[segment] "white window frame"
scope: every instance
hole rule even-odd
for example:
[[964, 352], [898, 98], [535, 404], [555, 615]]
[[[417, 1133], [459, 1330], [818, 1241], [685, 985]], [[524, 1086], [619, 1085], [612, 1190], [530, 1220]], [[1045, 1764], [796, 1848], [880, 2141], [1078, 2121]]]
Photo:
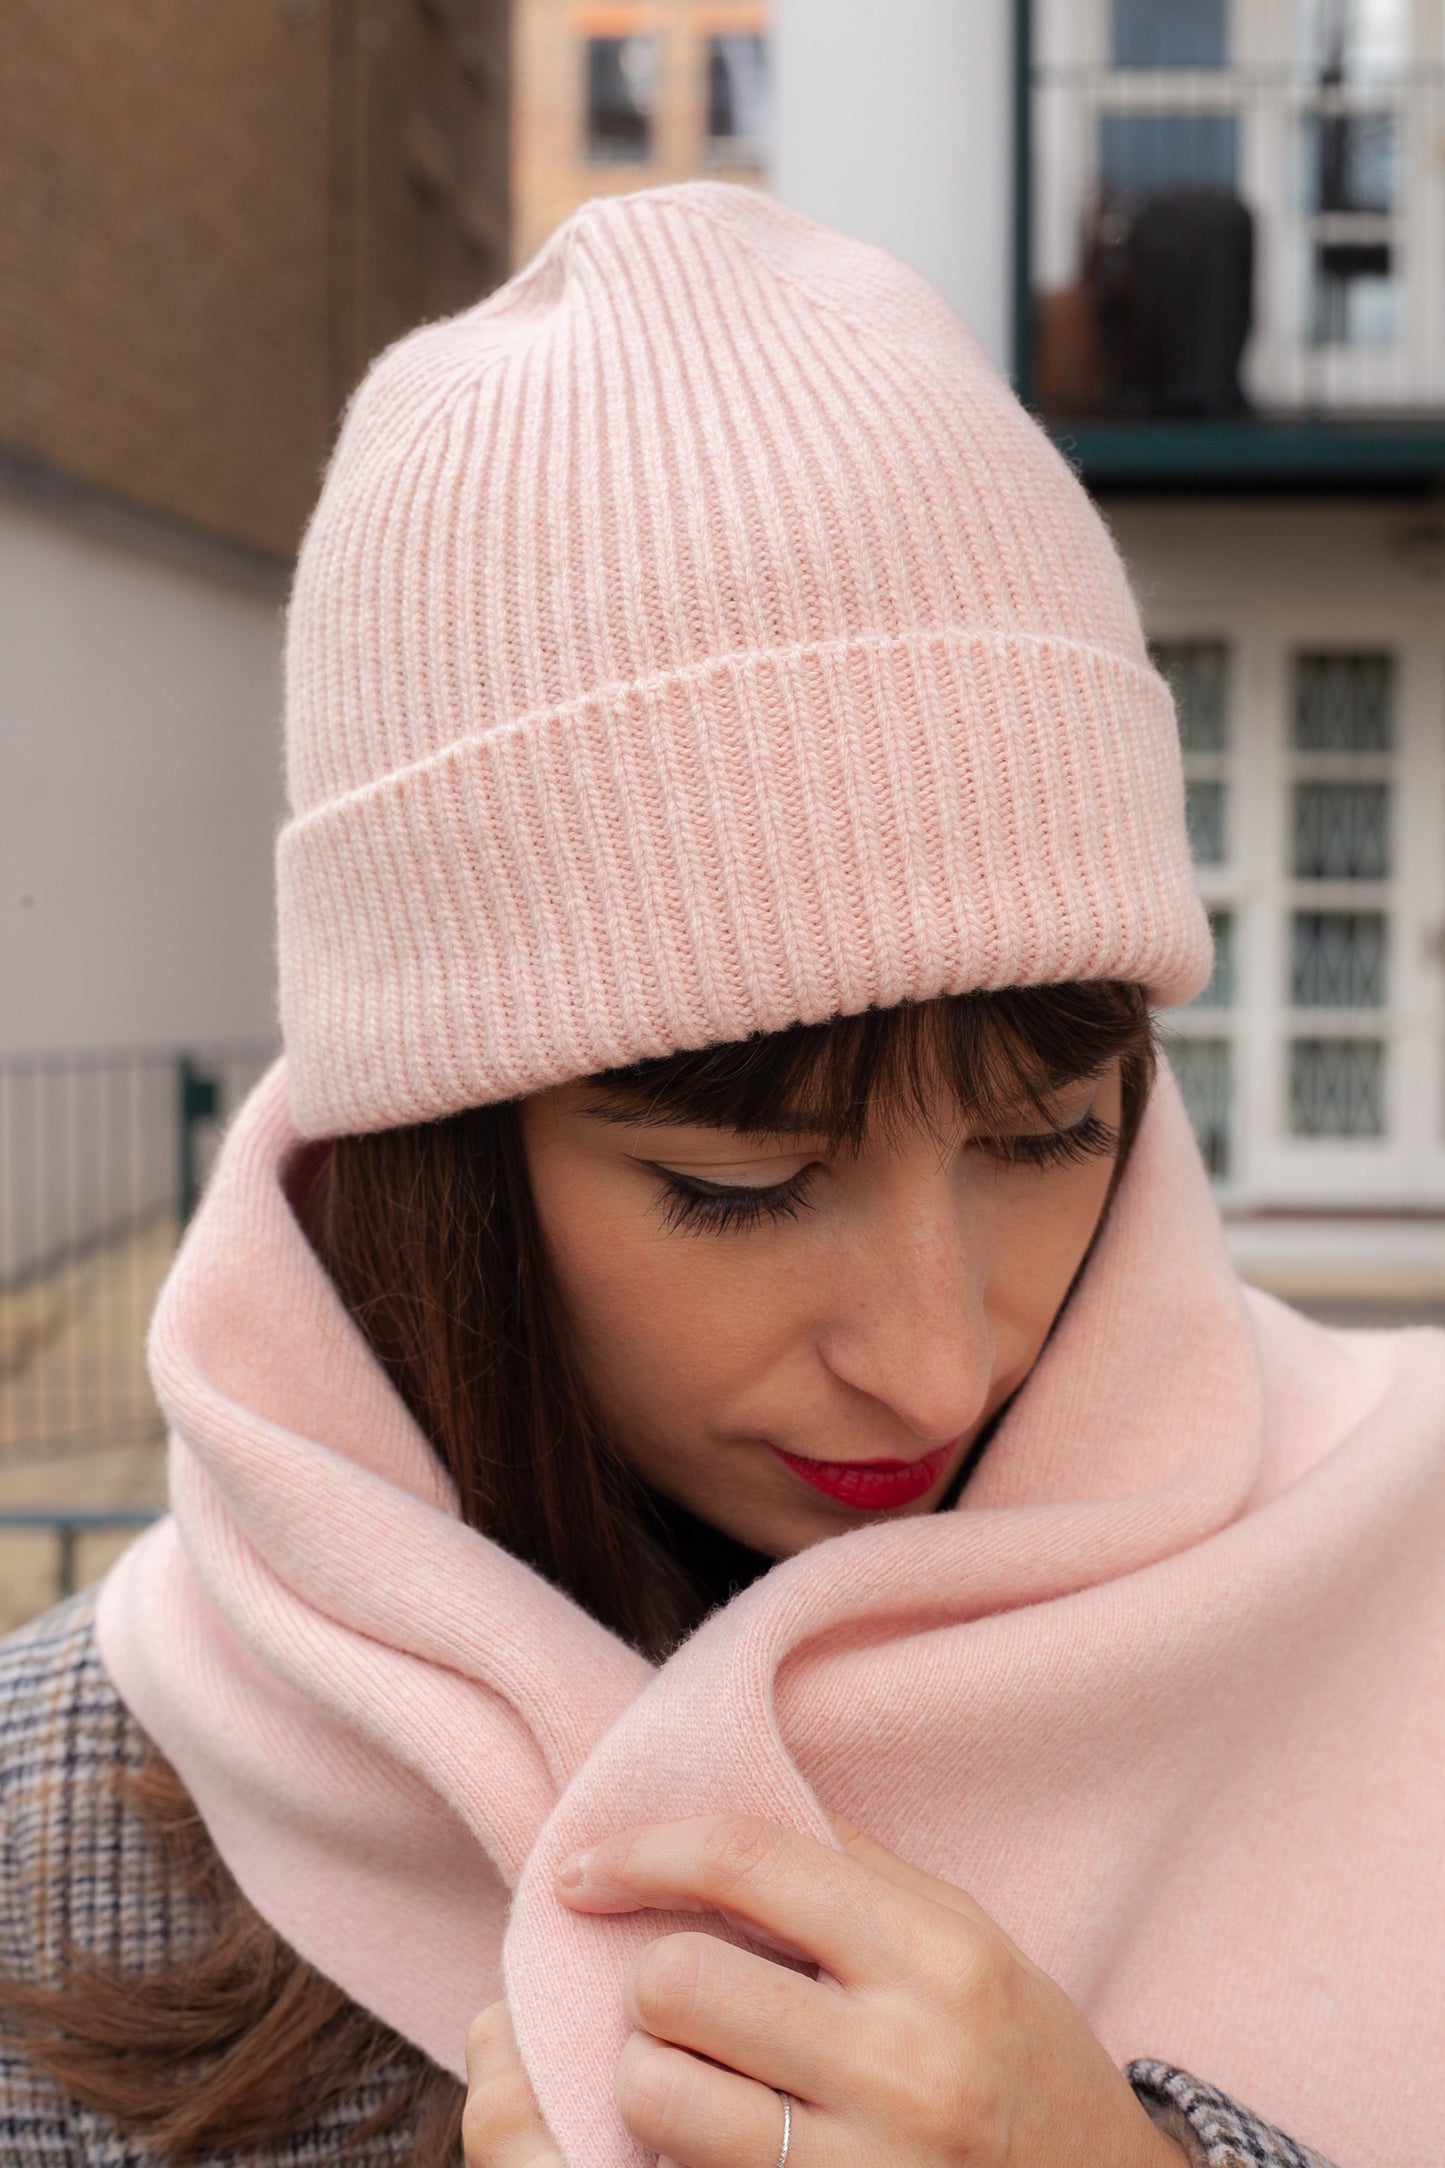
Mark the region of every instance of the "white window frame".
[[[1036, 0], [1035, 53], [1041, 79], [1034, 106], [1035, 172], [1033, 275], [1041, 291], [1071, 284], [1080, 276], [1081, 212], [1095, 190], [1097, 125], [1101, 111], [1158, 110], [1230, 111], [1238, 114], [1241, 194], [1256, 216], [1255, 324], [1243, 361], [1248, 393], [1264, 410], [1403, 411], [1436, 406], [1445, 394], [1445, 263], [1439, 236], [1445, 224], [1445, 169], [1435, 148], [1445, 125], [1445, 13], [1435, 0], [1408, 0], [1405, 75], [1323, 94], [1299, 63], [1297, 0], [1232, 0], [1228, 65], [1222, 69], [1113, 69], [1110, 65], [1110, 0]], [[1316, 214], [1302, 196], [1298, 144], [1301, 118], [1323, 104], [1341, 112], [1390, 110], [1400, 131], [1401, 187], [1393, 207], [1385, 213]], [[1313, 248], [1325, 238], [1389, 241], [1399, 293], [1393, 337], [1377, 345], [1314, 344], [1310, 331]]]
[[[1420, 611], [1382, 607], [1301, 606], [1276, 599], [1254, 606], [1151, 612], [1150, 635], [1159, 641], [1223, 640], [1229, 653], [1227, 753], [1186, 758], [1186, 767], [1227, 780], [1226, 865], [1198, 867], [1200, 892], [1209, 908], [1233, 911], [1235, 996], [1232, 1008], [1173, 1012], [1160, 1020], [1167, 1036], [1230, 1039], [1234, 1048], [1230, 1169], [1219, 1185], [1222, 1200], [1252, 1207], [1435, 1208], [1445, 1207], [1445, 639]], [[1365, 780], [1386, 762], [1392, 783], [1392, 877], [1384, 883], [1299, 884], [1292, 875], [1291, 784], [1297, 773], [1349, 768]], [[1388, 650], [1395, 656], [1394, 750], [1389, 756], [1297, 754], [1290, 743], [1295, 653], [1327, 649]], [[1309, 907], [1387, 910], [1391, 922], [1386, 1007], [1368, 1013], [1289, 1010], [1290, 915]], [[1356, 1035], [1386, 1040], [1386, 1135], [1382, 1138], [1297, 1138], [1288, 1129], [1289, 1041], [1304, 1036]]]

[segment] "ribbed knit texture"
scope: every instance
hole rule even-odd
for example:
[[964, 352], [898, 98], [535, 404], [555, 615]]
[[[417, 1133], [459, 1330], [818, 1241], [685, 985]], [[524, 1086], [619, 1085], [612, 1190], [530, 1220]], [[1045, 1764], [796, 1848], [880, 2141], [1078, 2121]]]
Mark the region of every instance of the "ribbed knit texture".
[[408, 2039], [459, 2072], [467, 2022], [505, 1984], [525, 2061], [568, 2168], [648, 2168], [618, 2120], [613, 2085], [628, 1962], [668, 1916], [577, 1917], [558, 1903], [552, 1875], [566, 1854], [636, 1822], [710, 1812], [758, 1813], [833, 1842], [825, 1806], [971, 1894], [1065, 1987], [1117, 2060], [1144, 2053], [1197, 2072], [1344, 2168], [1437, 2168], [1445, 1972], [1445, 1334], [1333, 1334], [1238, 1286], [1177, 1091], [1162, 1077], [1089, 1268], [954, 1511], [874, 1524], [804, 1550], [730, 1601], [656, 1671], [541, 1577], [460, 1521], [445, 1477], [291, 1216], [283, 1176], [298, 1144], [279, 1066], [238, 1119], [156, 1312], [151, 1370], [174, 1429], [171, 1519], [140, 1539], [104, 1584], [98, 1614], [103, 1660], [130, 1709], [182, 1775], [238, 1883], [295, 1948]]
[[[102, 1668], [94, 1639], [94, 1594], [88, 1590], [0, 1642], [0, 1963], [7, 1979], [59, 1984], [76, 1942], [127, 1972], [152, 1975], [190, 1952], [211, 1930], [189, 1887], [155, 1859], [144, 1819], [117, 1787], [117, 1778], [143, 1763], [148, 1742]], [[13, 2168], [168, 2168], [159, 2151], [123, 2131], [109, 2116], [67, 2096], [32, 2063], [16, 2036], [0, 2024], [0, 2159]], [[392, 2054], [362, 2070], [344, 2096], [314, 2105], [316, 2117], [266, 2147], [208, 2153], [191, 2168], [403, 2168], [414, 2159], [414, 2130], [407, 2119], [364, 2140], [356, 2134], [419, 2072], [420, 2052], [397, 2040]], [[1145, 2060], [1127, 2073], [1148, 2109], [1178, 2140], [1192, 2168], [1329, 2168], [1216, 2090], [1169, 2065]]]
[[663, 1052], [966, 988], [1113, 976], [1144, 982], [1161, 1004], [1189, 998], [1209, 974], [1209, 942], [1189, 866], [1175, 725], [1112, 543], [1078, 483], [941, 300], [913, 272], [746, 189], [706, 182], [590, 204], [561, 229], [529, 268], [478, 308], [410, 335], [380, 360], [356, 396], [301, 556], [288, 631], [289, 822], [278, 849], [281, 1001], [297, 1123], [313, 1136], [409, 1122]]

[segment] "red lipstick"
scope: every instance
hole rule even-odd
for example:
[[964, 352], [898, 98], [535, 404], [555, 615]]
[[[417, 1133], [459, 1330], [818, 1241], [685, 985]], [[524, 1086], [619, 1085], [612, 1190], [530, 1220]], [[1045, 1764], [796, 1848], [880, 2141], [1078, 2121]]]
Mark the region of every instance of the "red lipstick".
[[822, 1461], [793, 1455], [771, 1445], [769, 1449], [788, 1469], [815, 1490], [851, 1508], [866, 1511], [881, 1511], [912, 1503], [930, 1490], [945, 1468], [957, 1441], [953, 1441], [916, 1461], [880, 1460], [853, 1462]]

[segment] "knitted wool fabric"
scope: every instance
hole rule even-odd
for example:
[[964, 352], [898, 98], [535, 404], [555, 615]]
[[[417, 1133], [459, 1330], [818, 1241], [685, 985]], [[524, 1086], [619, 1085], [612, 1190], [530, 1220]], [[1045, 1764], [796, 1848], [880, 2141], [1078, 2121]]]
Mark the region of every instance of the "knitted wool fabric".
[[298, 1129], [313, 1136], [405, 1124], [665, 1052], [965, 989], [1119, 976], [1145, 984], [1160, 1004], [1190, 998], [1209, 975], [1209, 937], [1191, 878], [1173, 708], [1147, 656], [1121, 563], [1084, 492], [936, 293], [897, 262], [743, 189], [705, 182], [593, 203], [562, 228], [530, 267], [482, 305], [407, 337], [378, 362], [356, 397], [301, 555], [287, 639], [290, 818], [277, 854], [282, 1021]]
[[[117, 1774], [142, 1767], [148, 1743], [103, 1671], [94, 1637], [94, 1594], [86, 1591], [0, 1642], [0, 1966], [7, 1979], [59, 1984], [75, 1945], [129, 1972], [152, 1973], [193, 1951], [212, 1927], [191, 1888], [156, 1858], [149, 1828], [116, 1786]], [[415, 2157], [415, 2126], [409, 2113], [378, 2131], [370, 2126], [424, 2066], [421, 2053], [397, 2039], [389, 2056], [382, 2036], [377, 2057], [346, 2086], [313, 2098], [314, 2120], [265, 2148], [208, 2150], [191, 2168], [405, 2168]], [[15, 2033], [0, 2021], [0, 2149], [6, 2168], [167, 2168], [162, 2153], [122, 2130], [107, 2114], [66, 2095], [33, 2064]], [[1152, 2117], [1176, 2138], [1191, 2168], [1330, 2168], [1216, 2089], [1167, 2064], [1145, 2059], [1126, 2073]]]
[[97, 1602], [100, 1656], [123, 1701], [180, 1776], [240, 1889], [293, 1948], [384, 2023], [460, 2076], [467, 2023], [505, 1990], [527, 2072], [567, 2168], [653, 2168], [619, 2121], [614, 2091], [629, 1963], [673, 1924], [730, 1932], [715, 1914], [579, 1916], [560, 1904], [553, 1875], [567, 1855], [641, 1822], [746, 1813], [836, 1843], [825, 1807], [972, 1896], [1073, 1999], [1109, 2053], [1194, 2071], [1343, 2168], [1439, 2168], [1445, 1915], [1445, 1334], [1335, 1334], [1238, 1285], [1178, 1091], [1162, 1072], [1089, 1266], [954, 1510], [861, 1526], [785, 1559], [712, 1615], [657, 1669], [459, 1515], [454, 1491], [296, 1222], [285, 1181], [299, 1149], [280, 1063], [237, 1118], [158, 1304], [150, 1345], [152, 1380], [172, 1426], [171, 1517], [124, 1553]]

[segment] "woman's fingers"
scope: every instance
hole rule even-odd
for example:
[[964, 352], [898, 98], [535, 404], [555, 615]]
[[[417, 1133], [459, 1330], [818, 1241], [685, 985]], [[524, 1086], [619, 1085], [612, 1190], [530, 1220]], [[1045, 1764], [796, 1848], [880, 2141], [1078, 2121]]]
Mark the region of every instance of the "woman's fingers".
[[507, 2004], [499, 2001], [481, 2012], [469, 2029], [466, 2044], [468, 2090], [462, 2130], [466, 2168], [565, 2168], [565, 2163], [542, 2118], [518, 2051]]
[[[624, 2047], [617, 2069], [616, 2098], [624, 2123], [640, 2142], [680, 2168], [771, 2168], [781, 2149], [784, 2112], [779, 2094], [730, 2071], [717, 2069], [682, 2050], [635, 2032]], [[791, 2133], [790, 2160], [800, 2167], [818, 2154], [807, 2150], [805, 2128], [811, 2111], [790, 2101]]]
[[590, 1912], [711, 1909], [761, 1931], [784, 1948], [803, 1955], [845, 1985], [877, 1983], [917, 1964], [918, 1938], [933, 1939], [928, 1913], [933, 1909], [862, 1864], [812, 1838], [754, 1817], [709, 1817], [679, 1822], [643, 1825], [606, 1840], [564, 1864], [558, 1875], [558, 1894], [575, 1909]]
[[743, 1924], [788, 1954], [805, 1958], [844, 1985], [877, 1985], [911, 1975], [932, 1958], [946, 1965], [956, 1961], [958, 1926], [965, 1921], [989, 1941], [1015, 1947], [969, 1894], [896, 1857], [841, 1816], [831, 1816], [842, 1850], [754, 1817], [716, 1817], [643, 1826], [623, 1832], [565, 1863], [558, 1876], [559, 1896], [580, 1911], [619, 1912], [646, 1908], [715, 1910]]
[[830, 1812], [829, 1817], [845, 1854], [895, 1886], [925, 1896], [970, 1920], [976, 1925], [996, 1933], [1003, 1931], [967, 1892], [914, 1866], [895, 1855], [876, 1840], [865, 1835], [848, 1818]]
[[624, 2010], [632, 2023], [648, 2035], [706, 2056], [740, 2074], [824, 2107], [837, 2107], [857, 2080], [866, 2051], [854, 2010], [839, 1989], [815, 1981], [700, 1931], [667, 1935], [648, 1945], [631, 1963], [624, 1989]]

